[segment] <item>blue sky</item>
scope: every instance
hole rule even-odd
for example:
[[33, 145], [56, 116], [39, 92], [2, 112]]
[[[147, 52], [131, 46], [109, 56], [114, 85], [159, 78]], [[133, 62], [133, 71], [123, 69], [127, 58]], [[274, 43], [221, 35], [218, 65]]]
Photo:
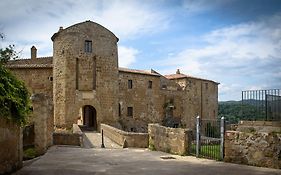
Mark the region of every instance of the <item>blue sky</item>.
[[0, 6], [0, 31], [5, 34], [5, 40], [0, 43], [1, 48], [14, 43], [21, 57], [30, 57], [30, 49], [33, 44], [38, 48], [38, 56], [52, 56], [52, 43], [50, 38], [61, 26], [66, 27], [87, 20], [92, 20], [104, 26], [113, 32], [120, 39], [118, 44], [119, 58], [119, 66], [140, 69], [148, 69], [152, 68], [163, 74], [173, 74], [178, 67], [181, 72], [190, 75], [214, 80], [221, 83], [219, 87], [219, 100], [241, 100], [241, 90], [281, 88], [281, 0], [160, 0], [156, 1], [144, 0], [125, 0], [121, 1], [107, 0], [62, 0], [58, 1], [48, 0], [2, 0]]

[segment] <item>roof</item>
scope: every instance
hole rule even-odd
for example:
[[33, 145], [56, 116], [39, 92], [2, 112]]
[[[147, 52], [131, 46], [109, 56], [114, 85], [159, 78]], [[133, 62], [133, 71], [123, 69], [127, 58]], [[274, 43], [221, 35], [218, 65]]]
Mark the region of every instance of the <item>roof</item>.
[[54, 33], [52, 37], [51, 38], [52, 41], [56, 40], [55, 39], [59, 34], [64, 32], [70, 29], [75, 27], [80, 26], [87, 24], [95, 25], [104, 30], [110, 33], [116, 38], [117, 42], [119, 41], [119, 38], [117, 37], [116, 36], [114, 33], [105, 27], [95, 22], [89, 20], [82, 22], [81, 22], [70, 26], [64, 29], [61, 26], [58, 32]]
[[214, 83], [219, 84], [219, 83], [212, 80], [205, 79], [197, 77], [192, 76], [179, 73], [180, 74], [176, 74], [164, 75], [165, 78], [166, 76], [166, 78], [171, 80], [175, 79], [190, 78], [201, 80], [205, 81], [209, 81]]
[[152, 70], [139, 70], [135, 69], [121, 68], [119, 66], [119, 72], [124, 72], [128, 73], [141, 74], [155, 76], [161, 76], [161, 75]]
[[20, 59], [12, 60], [8, 61], [6, 65], [4, 65], [8, 68], [52, 68], [53, 66], [52, 62], [53, 58], [54, 57], [38, 57], [40, 58], [32, 59]]

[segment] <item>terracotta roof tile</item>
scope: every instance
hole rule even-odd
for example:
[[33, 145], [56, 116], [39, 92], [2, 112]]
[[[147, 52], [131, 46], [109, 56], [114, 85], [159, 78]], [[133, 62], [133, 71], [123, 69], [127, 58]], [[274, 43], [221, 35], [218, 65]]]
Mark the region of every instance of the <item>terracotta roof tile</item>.
[[53, 58], [54, 57], [38, 57], [40, 58], [32, 59], [20, 59], [12, 60], [8, 61], [6, 65], [4, 65], [8, 68], [52, 68], [53, 66], [52, 62]]
[[139, 70], [135, 69], [121, 68], [119, 66], [119, 71], [121, 72], [125, 72], [138, 74], [142, 74], [156, 76], [161, 76], [161, 75], [152, 70], [148, 71], [149, 70]]
[[183, 74], [179, 73], [181, 74], [173, 74], [163, 76], [166, 77], [166, 78], [171, 80], [174, 79], [189, 78], [191, 78], [201, 80], [213, 82], [217, 84], [219, 84], [219, 83], [212, 80], [205, 79], [201, 78], [188, 75]]

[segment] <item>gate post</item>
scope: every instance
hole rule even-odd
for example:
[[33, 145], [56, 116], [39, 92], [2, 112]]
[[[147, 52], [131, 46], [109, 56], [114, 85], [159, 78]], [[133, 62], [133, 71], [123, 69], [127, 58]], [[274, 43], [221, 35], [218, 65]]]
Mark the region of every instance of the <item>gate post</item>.
[[223, 116], [221, 119], [220, 135], [220, 142], [221, 140], [220, 145], [220, 157], [222, 161], [224, 157], [224, 146], [225, 134], [224, 136], [225, 132], [225, 119]]
[[199, 157], [200, 151], [200, 116], [197, 116], [196, 121], [196, 157]]

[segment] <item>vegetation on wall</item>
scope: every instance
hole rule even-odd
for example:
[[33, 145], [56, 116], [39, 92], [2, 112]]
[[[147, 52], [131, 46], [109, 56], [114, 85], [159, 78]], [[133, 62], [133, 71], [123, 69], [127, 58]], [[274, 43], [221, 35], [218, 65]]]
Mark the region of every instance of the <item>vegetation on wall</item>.
[[2, 117], [12, 121], [19, 124], [24, 124], [26, 121], [29, 112], [30, 106], [29, 94], [27, 89], [22, 81], [20, 81], [8, 70], [4, 67], [4, 65], [8, 60], [17, 58], [16, 53], [13, 48], [13, 46], [10, 46], [4, 49], [0, 49], [0, 117]]

